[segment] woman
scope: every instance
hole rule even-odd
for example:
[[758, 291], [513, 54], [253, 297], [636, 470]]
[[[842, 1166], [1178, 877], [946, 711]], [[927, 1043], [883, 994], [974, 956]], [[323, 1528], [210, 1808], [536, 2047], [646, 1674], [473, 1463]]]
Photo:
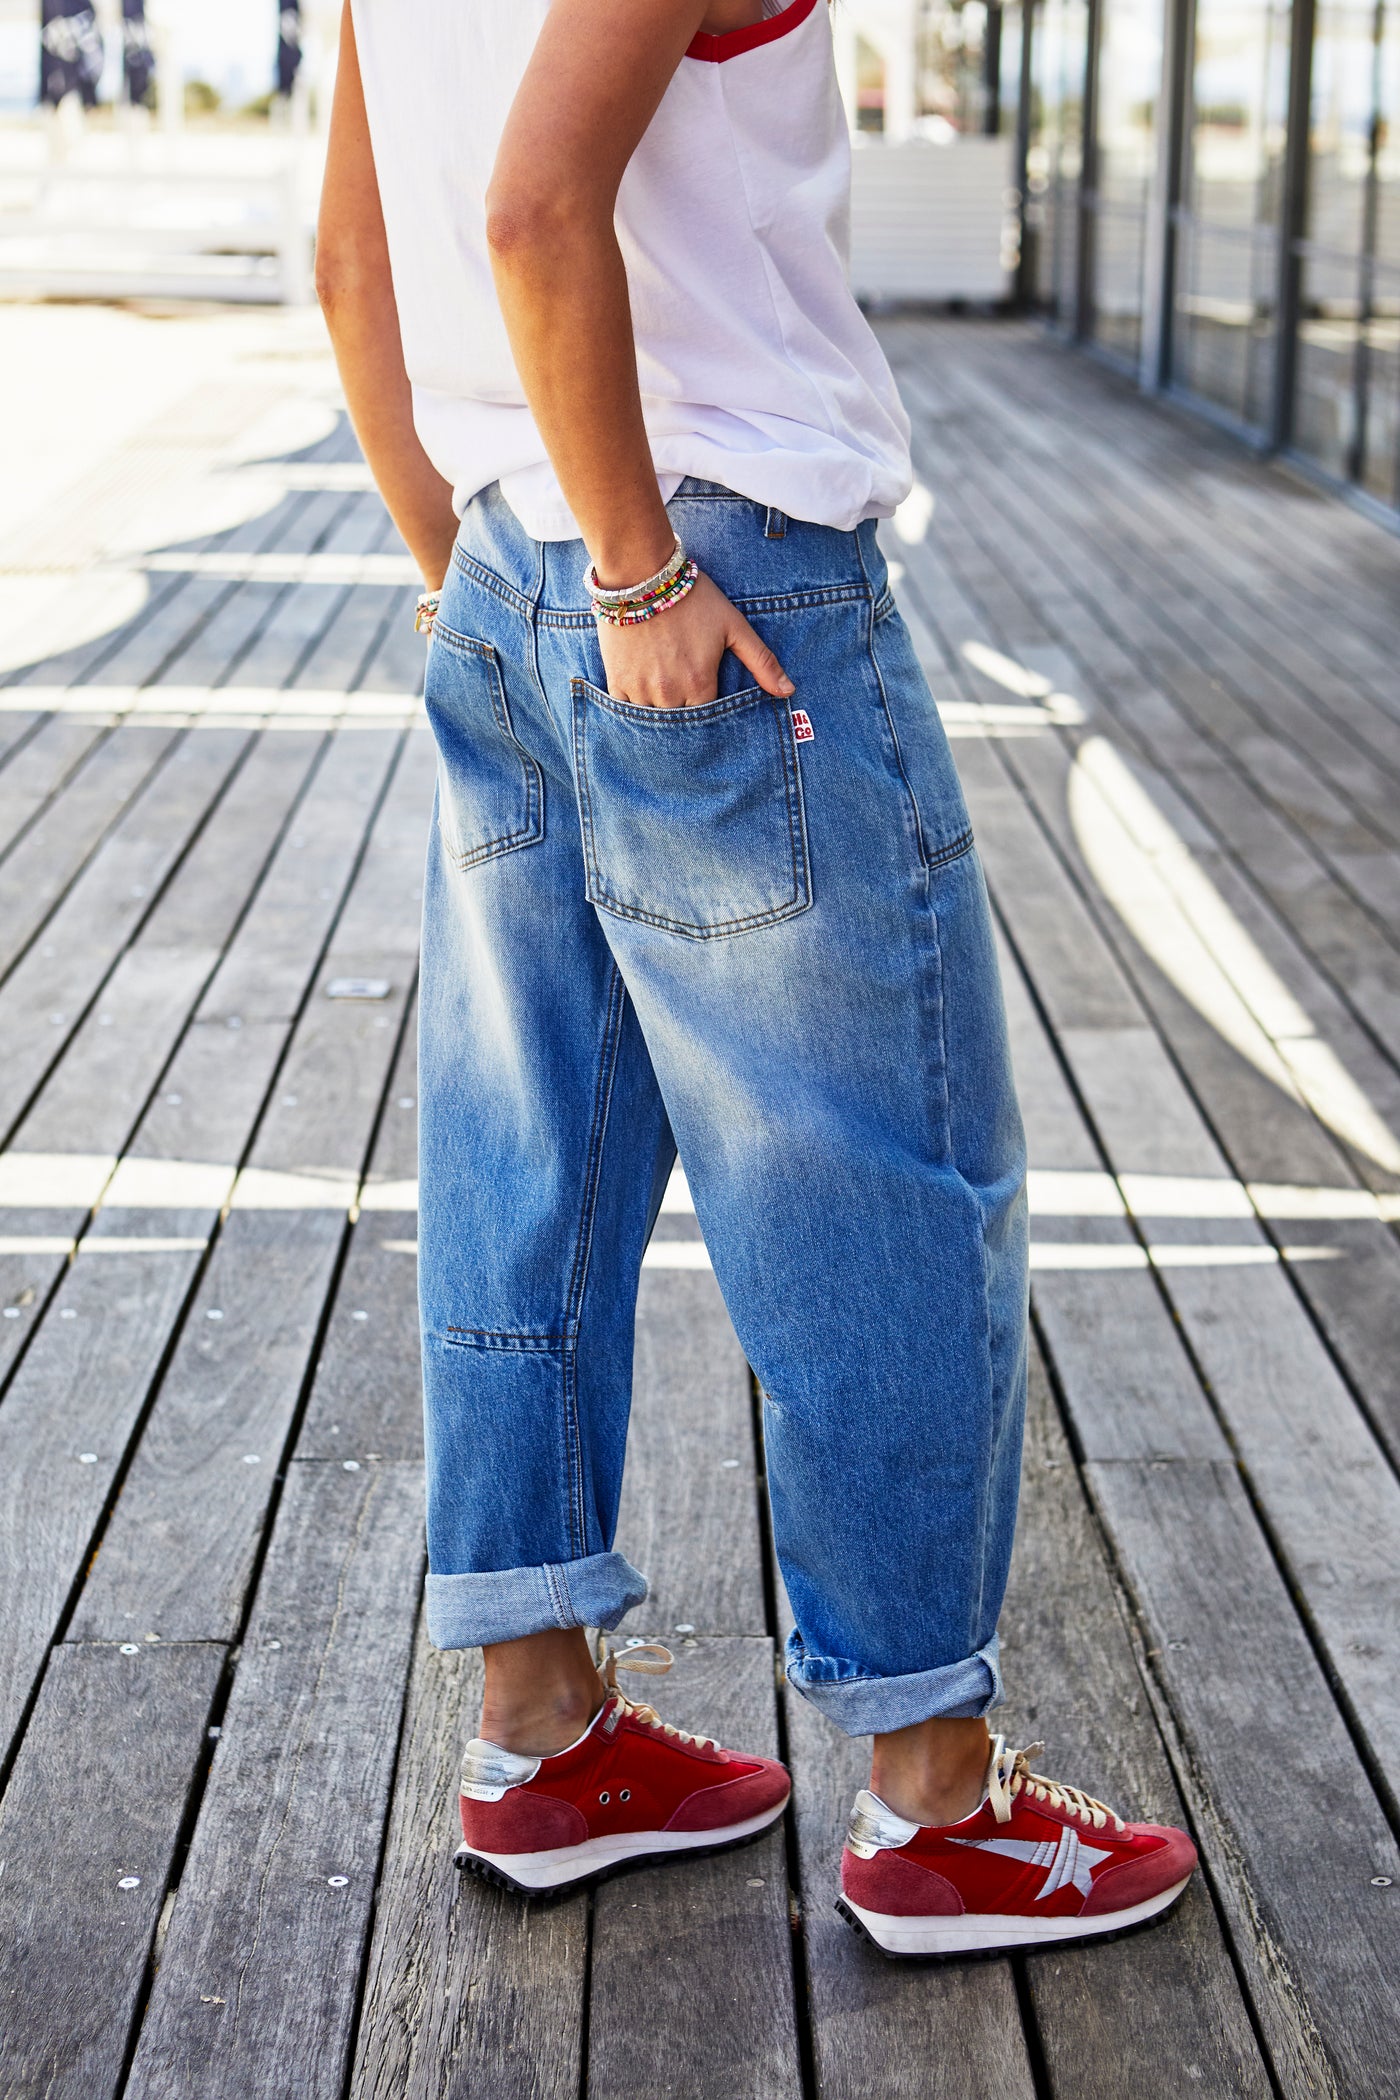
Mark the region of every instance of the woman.
[[795, 1618], [787, 1675], [842, 1730], [875, 1738], [842, 1867], [847, 1913], [892, 1952], [955, 1951], [1103, 1931], [1165, 1907], [1194, 1860], [1182, 1834], [1126, 1824], [1078, 1791], [1038, 1779], [984, 1725], [1000, 1694], [995, 1630], [1014, 1528], [1025, 1380], [1026, 1254], [1023, 1158], [986, 897], [949, 751], [888, 585], [875, 530], [909, 489], [908, 421], [841, 267], [849, 162], [825, 5], [813, 0], [353, 0], [344, 21], [317, 278], [363, 450], [427, 585], [428, 707], [442, 762], [425, 902], [421, 1018], [420, 1268], [427, 1434], [430, 1634], [440, 1646], [485, 1648], [484, 1712], [462, 1776], [463, 1862], [525, 1891], [566, 1886], [617, 1864], [736, 1841], [775, 1820], [789, 1792], [783, 1768], [664, 1725], [595, 1668], [584, 1628], [613, 1628], [647, 1590], [612, 1544], [626, 1437], [637, 1269], [678, 1147], [729, 1313], [762, 1385], [775, 1540]]

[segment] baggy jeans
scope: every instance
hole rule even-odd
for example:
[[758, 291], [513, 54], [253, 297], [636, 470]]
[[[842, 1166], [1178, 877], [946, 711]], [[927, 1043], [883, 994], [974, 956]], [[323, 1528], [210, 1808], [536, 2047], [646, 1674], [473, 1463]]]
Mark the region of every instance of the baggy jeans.
[[797, 522], [708, 482], [685, 481], [668, 508], [685, 546], [773, 648], [797, 692], [772, 699], [726, 654], [715, 701], [678, 711], [644, 709], [608, 696], [578, 543], [531, 540], [494, 487], [467, 506], [429, 649], [425, 697], [441, 760], [425, 893], [421, 1007], [420, 1282], [427, 1439], [430, 1638], [443, 1648], [488, 1644], [555, 1627], [613, 1626], [646, 1596], [645, 1580], [613, 1546], [629, 1413], [638, 1272], [677, 1149], [724, 1301], [761, 1389], [774, 1542], [796, 1624], [785, 1658], [789, 1680], [848, 1734], [883, 1732], [934, 1716], [979, 1716], [1001, 1697], [996, 1631], [1015, 1523], [1025, 1393], [1027, 1268], [1024, 1156], [988, 902], [948, 742], [890, 590], [873, 523], [848, 533]]

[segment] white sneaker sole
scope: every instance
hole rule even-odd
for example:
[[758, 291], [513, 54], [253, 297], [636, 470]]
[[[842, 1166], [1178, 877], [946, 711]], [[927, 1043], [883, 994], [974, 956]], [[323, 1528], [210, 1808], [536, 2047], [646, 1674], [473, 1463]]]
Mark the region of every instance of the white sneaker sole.
[[758, 1835], [778, 1820], [787, 1806], [787, 1798], [760, 1814], [727, 1826], [707, 1830], [634, 1832], [585, 1840], [572, 1846], [529, 1853], [496, 1854], [461, 1844], [456, 1854], [456, 1865], [479, 1872], [522, 1893], [545, 1893], [598, 1878], [626, 1865], [688, 1853], [717, 1852]]
[[1161, 1913], [1180, 1896], [1189, 1877], [1138, 1904], [1119, 1911], [1078, 1918], [1064, 1917], [1038, 1919], [1019, 1915], [967, 1914], [950, 1916], [904, 1917], [870, 1911], [843, 1895], [835, 1907], [891, 1956], [950, 1956], [1059, 1943], [1122, 1932]]

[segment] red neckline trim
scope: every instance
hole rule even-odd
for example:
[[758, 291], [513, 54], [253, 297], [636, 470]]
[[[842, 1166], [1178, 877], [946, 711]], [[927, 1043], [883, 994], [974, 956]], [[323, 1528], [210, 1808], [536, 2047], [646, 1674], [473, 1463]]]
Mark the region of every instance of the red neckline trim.
[[684, 54], [688, 58], [714, 63], [721, 63], [779, 39], [798, 27], [813, 11], [817, 0], [792, 0], [781, 14], [748, 26], [720, 34], [698, 32]]

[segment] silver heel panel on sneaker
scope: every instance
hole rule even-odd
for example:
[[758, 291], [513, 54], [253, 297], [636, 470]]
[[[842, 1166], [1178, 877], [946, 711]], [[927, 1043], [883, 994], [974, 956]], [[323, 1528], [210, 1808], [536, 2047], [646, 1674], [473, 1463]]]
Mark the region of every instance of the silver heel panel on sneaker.
[[498, 1802], [508, 1790], [526, 1783], [539, 1771], [542, 1760], [514, 1753], [483, 1739], [473, 1739], [466, 1746], [461, 1773], [460, 1792], [463, 1797], [480, 1802]]
[[857, 1857], [870, 1860], [882, 1849], [898, 1849], [908, 1844], [921, 1826], [901, 1818], [868, 1789], [861, 1789], [855, 1798], [846, 1839], [847, 1848]]

